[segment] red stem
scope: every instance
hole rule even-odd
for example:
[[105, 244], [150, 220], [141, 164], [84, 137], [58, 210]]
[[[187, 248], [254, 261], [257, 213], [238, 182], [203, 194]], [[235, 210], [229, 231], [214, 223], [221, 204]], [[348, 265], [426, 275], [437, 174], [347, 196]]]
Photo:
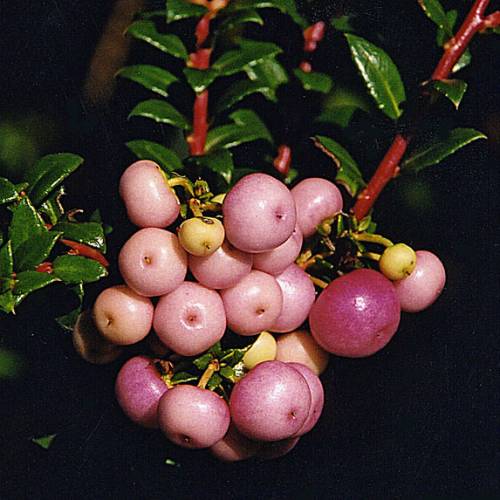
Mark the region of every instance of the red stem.
[[70, 240], [64, 239], [60, 239], [60, 242], [72, 249], [69, 251], [74, 255], [81, 255], [85, 257], [89, 258], [98, 262], [104, 267], [108, 267], [109, 263], [102, 253], [97, 250], [96, 249], [84, 244]]
[[[432, 75], [432, 80], [442, 80], [447, 78], [458, 60], [464, 52], [475, 34], [479, 31], [488, 28], [498, 26], [500, 22], [500, 14], [496, 12], [485, 18], [484, 13], [491, 0], [476, 0], [456, 35], [446, 43], [444, 52]], [[373, 175], [365, 189], [360, 193], [352, 210], [355, 216], [359, 220], [363, 219], [369, 212], [386, 185], [398, 172], [400, 162], [411, 140], [409, 135], [398, 134]]]

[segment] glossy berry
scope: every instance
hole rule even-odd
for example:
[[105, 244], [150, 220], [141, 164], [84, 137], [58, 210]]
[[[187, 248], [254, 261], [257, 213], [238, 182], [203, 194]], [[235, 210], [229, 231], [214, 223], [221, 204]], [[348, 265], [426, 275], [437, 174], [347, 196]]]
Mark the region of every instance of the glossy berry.
[[219, 441], [210, 448], [211, 453], [220, 460], [226, 462], [233, 462], [245, 460], [255, 456], [261, 447], [261, 443], [256, 442], [249, 439], [239, 432], [234, 425], [230, 425], [226, 435]]
[[204, 257], [208, 256], [214, 253], [223, 243], [225, 234], [224, 227], [221, 221], [213, 217], [195, 217], [186, 220], [179, 226], [178, 235], [179, 241], [183, 248], [190, 254], [195, 256]]
[[391, 280], [400, 280], [409, 276], [413, 271], [416, 264], [416, 254], [414, 250], [406, 244], [399, 243], [385, 249], [379, 261], [379, 269], [384, 275], [386, 277]]
[[270, 333], [263, 331], [242, 358], [242, 362], [247, 370], [251, 370], [260, 363], [267, 361], [275, 360], [277, 347], [276, 346], [276, 341]]

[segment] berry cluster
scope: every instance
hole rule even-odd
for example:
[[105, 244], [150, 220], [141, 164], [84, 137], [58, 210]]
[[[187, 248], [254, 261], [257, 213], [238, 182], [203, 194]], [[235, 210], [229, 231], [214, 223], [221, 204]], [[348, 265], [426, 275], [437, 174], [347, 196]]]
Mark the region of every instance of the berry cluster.
[[[282, 182], [262, 172], [248, 175], [239, 180], [227, 194], [198, 199], [190, 186], [187, 204], [195, 216], [189, 219], [173, 187], [182, 182], [167, 178], [158, 166], [150, 161], [138, 161], [127, 168], [120, 181], [120, 192], [130, 220], [140, 228], [123, 246], [119, 255], [119, 268], [125, 284], [106, 289], [96, 298], [91, 317], [82, 316], [75, 330], [75, 345], [80, 352], [93, 352], [86, 358], [94, 362], [115, 360], [123, 346], [139, 343], [153, 332], [155, 358], [143, 355], [133, 357], [121, 368], [116, 383], [116, 396], [125, 413], [137, 424], [152, 428], [159, 427], [172, 442], [188, 448], [210, 448], [219, 459], [232, 462], [256, 455], [272, 459], [289, 451], [316, 423], [323, 409], [324, 395], [319, 375], [327, 368], [329, 353], [351, 357], [369, 356], [384, 347], [398, 329], [401, 311], [417, 312], [434, 302], [444, 286], [445, 274], [440, 260], [428, 251], [415, 252], [405, 244], [394, 244], [361, 231], [351, 236], [363, 241], [384, 242], [387, 249], [377, 257], [379, 270], [358, 267], [346, 273], [340, 271], [329, 284], [309, 274], [308, 263], [316, 261], [309, 248], [303, 253], [303, 245], [319, 237], [320, 228], [342, 215], [343, 201], [339, 189], [326, 179], [306, 178], [290, 190]], [[92, 319], [98, 331], [91, 337], [81, 334]], [[175, 224], [182, 214], [183, 221], [174, 232], [163, 229]], [[237, 348], [226, 345], [236, 341], [247, 345]], [[315, 284], [324, 288], [317, 298]], [[308, 321], [311, 333], [301, 329]]]

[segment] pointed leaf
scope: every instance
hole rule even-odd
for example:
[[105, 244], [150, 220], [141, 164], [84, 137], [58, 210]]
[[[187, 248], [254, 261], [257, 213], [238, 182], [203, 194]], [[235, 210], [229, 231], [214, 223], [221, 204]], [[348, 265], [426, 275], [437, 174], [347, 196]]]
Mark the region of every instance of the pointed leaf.
[[221, 76], [228, 76], [243, 71], [247, 68], [257, 64], [265, 59], [274, 57], [282, 52], [282, 49], [277, 45], [273, 43], [251, 40], [240, 40], [240, 49], [232, 50], [225, 53], [216, 60], [212, 66]]
[[352, 34], [344, 34], [347, 40], [351, 51], [352, 57], [366, 84], [370, 93], [375, 100], [378, 106], [389, 118], [396, 119], [400, 117], [402, 113], [400, 105], [406, 98], [403, 84], [398, 70], [394, 63], [385, 51], [362, 38]]
[[451, 35], [450, 28], [446, 14], [439, 0], [418, 0], [418, 2], [424, 11], [428, 18], [432, 20], [437, 26], [445, 31], [447, 35]]
[[303, 28], [307, 27], [307, 21], [299, 14], [294, 0], [239, 0], [230, 3], [226, 9], [228, 12], [251, 9], [268, 8], [274, 8], [279, 10], [283, 13], [289, 15], [296, 24]]
[[180, 372], [175, 373], [171, 379], [171, 383], [175, 385], [179, 384], [183, 384], [195, 381], [199, 380], [198, 379], [198, 377], [187, 372], [182, 371]]
[[249, 79], [260, 83], [272, 89], [276, 89], [281, 85], [288, 82], [288, 76], [286, 71], [282, 65], [274, 58], [267, 58], [256, 64], [246, 68], [245, 71]]
[[61, 233], [52, 231], [46, 232], [32, 236], [27, 239], [14, 250], [14, 260], [15, 270], [18, 272], [34, 268], [48, 257]]
[[184, 19], [192, 17], [200, 17], [207, 13], [207, 9], [203, 6], [192, 3], [188, 0], [166, 0], [167, 15], [167, 23]]
[[53, 231], [58, 231], [63, 233], [63, 238], [86, 244], [99, 250], [104, 253], [106, 252], [106, 243], [102, 224], [97, 222], [61, 222], [52, 228]]
[[222, 382], [223, 380], [221, 376], [217, 373], [214, 373], [209, 380], [206, 387], [209, 390], [213, 390], [217, 389]]
[[7, 241], [0, 249], [0, 277], [10, 278], [14, 270], [13, 263], [13, 257], [12, 246], [11, 241]]
[[16, 281], [13, 292], [16, 296], [25, 296], [50, 284], [59, 281], [58, 278], [51, 274], [34, 271], [24, 271], [16, 274]]
[[38, 212], [47, 216], [50, 224], [55, 225], [59, 220], [64, 213], [64, 207], [62, 206], [61, 199], [65, 192], [64, 188], [65, 187], [61, 186], [53, 193], [42, 203], [38, 209]]
[[156, 66], [150, 65], [135, 65], [122, 68], [116, 75], [135, 82], [152, 91], [164, 97], [168, 96], [167, 88], [173, 83], [179, 79], [177, 77], [168, 71]]
[[323, 93], [327, 93], [331, 90], [332, 86], [332, 80], [330, 76], [326, 74], [318, 72], [305, 72], [298, 68], [294, 70], [295, 76], [299, 79], [304, 89], [308, 91], [314, 91]]
[[150, 20], [140, 20], [135, 22], [128, 28], [127, 33], [135, 38], [143, 41], [168, 54], [181, 59], [186, 60], [188, 59], [188, 53], [182, 41], [177, 35], [171, 34], [163, 34], [158, 32], [154, 22]]
[[274, 89], [268, 86], [268, 84], [257, 81], [241, 80], [236, 82], [228, 88], [216, 105], [216, 112], [219, 113], [231, 107], [242, 100], [246, 97], [255, 93], [260, 93], [269, 100], [276, 102], [276, 97]]
[[0, 205], [8, 203], [14, 201], [18, 198], [18, 192], [15, 185], [5, 178], [0, 177]]
[[409, 158], [404, 161], [402, 165], [402, 171], [407, 172], [412, 171], [417, 172], [426, 167], [440, 163], [444, 159], [466, 145], [478, 139], [486, 139], [486, 136], [482, 133], [473, 129], [462, 128], [458, 128], [451, 131], [445, 138], [420, 147], [411, 154]]
[[222, 22], [219, 29], [224, 30], [232, 29], [239, 25], [246, 23], [253, 23], [261, 26], [265, 23], [262, 18], [255, 9], [249, 9], [247, 10], [243, 10], [231, 15]]
[[467, 66], [471, 63], [472, 57], [471, 53], [469, 49], [466, 49], [465, 51], [459, 59], [452, 69], [452, 73], [455, 73], [459, 71]]
[[56, 258], [53, 263], [53, 273], [56, 277], [69, 284], [88, 283], [96, 281], [103, 277], [107, 276], [107, 271], [102, 265], [95, 261], [81, 256], [64, 255]]
[[57, 154], [53, 154], [43, 157], [33, 168], [29, 170], [26, 176], [26, 180], [30, 185], [28, 193], [34, 205], [37, 206], [60, 184], [84, 162], [83, 158], [77, 155], [68, 153], [61, 153]]
[[212, 361], [214, 357], [213, 357], [212, 353], [208, 352], [205, 353], [194, 360], [193, 363], [198, 369], [202, 371], [206, 370], [206, 369], [211, 361]]
[[23, 197], [19, 204], [15, 207], [12, 208], [13, 216], [9, 228], [9, 238], [12, 243], [12, 248], [13, 252], [25, 241], [29, 238], [47, 232], [47, 230], [42, 219], [33, 206], [28, 197]]
[[458, 10], [451, 10], [446, 13], [446, 22], [444, 28], [438, 28], [436, 35], [436, 42], [438, 46], [442, 46], [453, 36], [453, 32], [458, 16]]
[[432, 82], [432, 86], [438, 91], [444, 95], [452, 102], [457, 110], [467, 89], [467, 83], [461, 80], [451, 79], [453, 80], [444, 80], [436, 81]]
[[129, 118], [135, 116], [139, 116], [151, 119], [159, 123], [165, 123], [182, 129], [189, 130], [190, 125], [186, 118], [170, 104], [168, 102], [155, 99], [147, 100], [140, 103], [131, 111]]
[[53, 441], [57, 435], [58, 434], [50, 434], [52, 435], [48, 435], [37, 438], [32, 438], [32, 440], [31, 441], [44, 449], [49, 449], [53, 442]]
[[230, 184], [234, 167], [233, 158], [231, 153], [225, 149], [221, 149], [208, 154], [197, 157], [197, 163], [206, 168], [220, 175], [224, 179], [227, 184]]
[[344, 186], [351, 196], [356, 196], [360, 189], [366, 185], [356, 162], [346, 150], [339, 144], [331, 138], [323, 136], [315, 136], [314, 141], [315, 145], [321, 149], [325, 153], [334, 161], [338, 169], [336, 177], [336, 181]]
[[184, 68], [183, 71], [188, 83], [191, 87], [196, 93], [200, 93], [204, 91], [215, 79], [218, 75], [218, 72], [212, 69], [201, 70], [192, 68]]
[[8, 290], [0, 295], [0, 311], [2, 311], [8, 314], [13, 313], [15, 308], [15, 298], [12, 292], [13, 291]]
[[174, 151], [162, 145], [155, 142], [144, 140], [134, 140], [126, 143], [127, 147], [140, 159], [151, 160], [157, 163], [168, 173], [175, 171], [179, 171], [184, 168], [181, 160]]

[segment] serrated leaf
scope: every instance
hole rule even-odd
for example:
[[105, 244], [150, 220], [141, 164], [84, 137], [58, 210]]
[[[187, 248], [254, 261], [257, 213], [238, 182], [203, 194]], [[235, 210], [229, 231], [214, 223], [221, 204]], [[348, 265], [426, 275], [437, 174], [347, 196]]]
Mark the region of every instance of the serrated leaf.
[[247, 23], [253, 23], [262, 26], [264, 23], [263, 19], [255, 9], [246, 9], [238, 12], [226, 18], [221, 24], [219, 29], [222, 31], [232, 29], [239, 25]]
[[307, 27], [307, 21], [299, 14], [294, 0], [238, 0], [230, 3], [226, 10], [229, 12], [249, 9], [270, 8], [274, 8], [279, 10], [283, 13], [289, 15], [296, 24], [303, 28]]
[[417, 172], [426, 167], [440, 163], [444, 159], [466, 145], [478, 139], [486, 139], [487, 137], [482, 133], [473, 129], [465, 128], [458, 128], [453, 130], [445, 137], [441, 139], [420, 147], [411, 154], [402, 164], [402, 171], [407, 172], [412, 171]]
[[235, 125], [225, 125], [211, 129], [207, 134], [206, 151], [222, 148], [231, 148], [239, 145], [243, 143], [261, 139], [267, 141], [272, 144], [273, 141], [268, 129], [256, 113], [248, 109], [239, 109], [231, 114], [230, 118], [234, 121]]
[[63, 234], [63, 238], [86, 244], [99, 250], [104, 254], [106, 251], [106, 242], [103, 228], [101, 223], [95, 222], [61, 222], [54, 226], [52, 230], [62, 232]]
[[188, 56], [187, 50], [182, 41], [177, 35], [171, 34], [163, 34], [158, 32], [153, 21], [147, 20], [140, 20], [135, 22], [128, 28], [127, 33], [135, 38], [143, 41], [168, 54], [180, 59], [187, 60]]
[[0, 311], [2, 311], [8, 314], [13, 313], [15, 308], [15, 302], [16, 304], [15, 298], [12, 292], [13, 291], [8, 290], [0, 295]]
[[151, 160], [157, 163], [168, 173], [182, 170], [184, 167], [180, 158], [174, 151], [158, 143], [145, 140], [134, 140], [126, 143], [127, 147], [140, 159]]
[[465, 51], [459, 59], [452, 69], [452, 73], [455, 73], [459, 71], [467, 66], [471, 63], [472, 57], [471, 53], [469, 49], [466, 49]]
[[453, 9], [446, 13], [446, 26], [443, 28], [438, 28], [436, 35], [436, 42], [439, 47], [443, 46], [453, 35], [453, 30], [458, 17], [458, 11]]
[[200, 156], [196, 158], [198, 164], [216, 173], [222, 177], [227, 184], [231, 184], [232, 175], [234, 168], [233, 158], [231, 153], [225, 149], [222, 149]]
[[27, 172], [26, 179], [30, 186], [28, 193], [33, 204], [37, 206], [60, 184], [84, 162], [83, 158], [77, 155], [69, 153], [60, 153], [45, 156], [31, 169]]
[[12, 243], [12, 248], [13, 252], [25, 241], [29, 238], [47, 232], [47, 230], [42, 219], [33, 206], [29, 198], [27, 197], [23, 197], [19, 204], [11, 209], [13, 213], [13, 216], [9, 228], [9, 238]]
[[24, 272], [17, 273], [15, 285], [13, 291], [14, 295], [25, 296], [50, 284], [59, 281], [59, 279], [51, 274], [34, 271], [22, 271]]
[[201, 70], [192, 68], [184, 68], [183, 71], [184, 74], [188, 83], [191, 87], [196, 93], [201, 93], [219, 76], [217, 71], [210, 69]]
[[222, 382], [223, 380], [221, 376], [217, 373], [213, 373], [213, 375], [212, 375], [207, 383], [206, 388], [213, 391], [213, 390], [217, 389]]
[[175, 373], [171, 379], [172, 384], [177, 385], [175, 384], [179, 384], [186, 383], [196, 381], [198, 380], [198, 377], [191, 374], [187, 372], [177, 372], [179, 373]]
[[194, 360], [193, 363], [199, 370], [204, 371], [208, 367], [209, 363], [213, 360], [213, 356], [212, 353], [208, 352], [202, 355]]
[[14, 270], [13, 263], [13, 258], [12, 245], [9, 239], [0, 249], [0, 277], [6, 277], [10, 278]]
[[55, 225], [59, 220], [64, 213], [65, 212], [61, 202], [61, 198], [65, 193], [64, 187], [61, 186], [43, 202], [38, 209], [38, 212], [47, 216], [50, 224]]
[[226, 91], [216, 105], [216, 112], [219, 113], [233, 106], [248, 96], [256, 93], [260, 93], [269, 100], [275, 102], [276, 100], [276, 95], [274, 89], [267, 84], [258, 81], [240, 80], [231, 85]]
[[125, 67], [118, 71], [117, 76], [123, 77], [141, 85], [147, 89], [164, 97], [168, 96], [167, 88], [174, 82], [179, 80], [177, 77], [165, 69], [151, 65], [136, 65]]
[[14, 267], [17, 272], [24, 271], [33, 268], [46, 259], [49, 255], [56, 242], [62, 233], [52, 231], [48, 232], [49, 231], [29, 237], [14, 250]]
[[428, 18], [432, 20], [438, 27], [446, 31], [449, 36], [451, 34], [450, 29], [445, 11], [442, 6], [439, 0], [418, 0], [418, 2], [424, 11]]
[[212, 68], [218, 72], [222, 76], [228, 76], [237, 73], [261, 62], [266, 59], [274, 57], [282, 52], [282, 49], [277, 45], [273, 43], [253, 40], [240, 40], [239, 44], [241, 48], [228, 51], [221, 56], [213, 63]]
[[58, 434], [51, 434], [49, 435], [44, 436], [37, 438], [32, 438], [31, 441], [39, 446], [44, 449], [47, 450], [49, 449], [57, 435]]
[[164, 123], [186, 130], [190, 130], [190, 125], [186, 118], [170, 104], [168, 102], [155, 99], [147, 100], [140, 103], [133, 109], [129, 115], [129, 118], [135, 116], [139, 116], [151, 119], [158, 123]]
[[305, 72], [298, 68], [297, 67], [294, 71], [295, 76], [299, 79], [304, 89], [308, 91], [314, 91], [323, 93], [327, 93], [331, 90], [332, 86], [332, 80], [330, 76], [326, 74], [318, 72]]
[[351, 34], [345, 34], [351, 53], [353, 60], [361, 74], [370, 93], [376, 101], [377, 105], [389, 118], [396, 119], [403, 115], [399, 105], [406, 99], [404, 87], [398, 70], [395, 64], [385, 51], [364, 39], [358, 36]]
[[69, 284], [88, 283], [96, 281], [108, 275], [106, 268], [94, 260], [80, 256], [64, 255], [56, 258], [53, 263], [53, 273], [56, 277]]
[[7, 179], [3, 177], [0, 177], [0, 205], [2, 205], [14, 201], [18, 198], [18, 191], [16, 188], [16, 186]]
[[454, 80], [441, 80], [432, 82], [432, 86], [438, 91], [445, 96], [452, 102], [457, 110], [467, 89], [467, 83], [461, 80], [452, 79]]
[[203, 6], [192, 3], [188, 1], [182, 0], [166, 0], [166, 18], [168, 23], [192, 17], [200, 17], [207, 13], [207, 9]]
[[356, 162], [347, 151], [339, 144], [331, 138], [323, 136], [315, 136], [314, 141], [315, 145], [328, 155], [335, 163], [338, 169], [336, 177], [336, 181], [344, 186], [351, 196], [356, 196], [360, 189], [366, 185]]

